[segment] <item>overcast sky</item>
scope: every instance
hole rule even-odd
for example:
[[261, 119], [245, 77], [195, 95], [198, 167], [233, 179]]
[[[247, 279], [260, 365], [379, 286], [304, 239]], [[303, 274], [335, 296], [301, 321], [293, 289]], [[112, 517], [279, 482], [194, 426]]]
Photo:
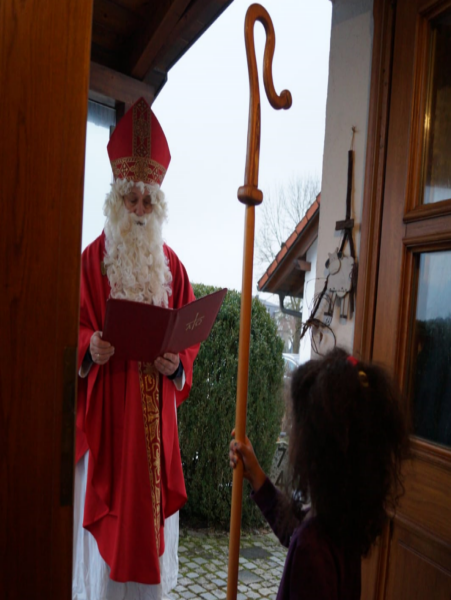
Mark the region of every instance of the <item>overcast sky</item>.
[[[186, 266], [191, 281], [241, 290], [241, 282], [245, 207], [236, 199], [237, 190], [244, 182], [249, 99], [248, 72], [244, 42], [244, 19], [250, 0], [236, 0], [169, 72], [167, 83], [154, 103], [153, 108], [165, 132], [171, 150], [172, 160], [162, 187], [168, 200], [170, 220], [165, 224], [164, 237]], [[287, 111], [275, 111], [269, 105], [261, 81], [262, 127], [259, 185], [263, 192], [293, 177], [306, 174], [321, 175], [323, 153], [331, 15], [331, 0], [264, 0], [263, 4], [272, 18], [276, 35], [273, 74], [276, 92], [289, 88], [293, 97], [293, 107]], [[105, 146], [106, 131], [89, 124], [88, 136], [83, 239], [83, 248], [101, 232], [104, 220], [101, 209], [111, 176]], [[255, 27], [257, 62], [261, 72], [264, 42], [264, 29], [258, 22]], [[256, 211], [257, 230], [259, 225], [259, 207]]]

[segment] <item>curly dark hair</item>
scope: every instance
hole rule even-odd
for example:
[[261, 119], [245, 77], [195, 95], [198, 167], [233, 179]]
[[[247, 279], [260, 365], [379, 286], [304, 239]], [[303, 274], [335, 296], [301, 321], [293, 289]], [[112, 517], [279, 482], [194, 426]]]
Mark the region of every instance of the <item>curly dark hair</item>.
[[366, 555], [382, 529], [387, 517], [387, 509], [395, 507], [403, 489], [401, 474], [402, 460], [408, 456], [408, 433], [401, 406], [399, 392], [391, 379], [382, 367], [362, 362], [353, 365], [344, 349], [336, 348], [321, 359], [311, 360], [297, 369], [292, 378], [292, 425], [290, 435], [290, 462], [292, 471], [293, 511], [298, 515], [302, 509], [302, 498], [309, 497], [319, 524], [336, 543], [359, 551], [361, 555]]

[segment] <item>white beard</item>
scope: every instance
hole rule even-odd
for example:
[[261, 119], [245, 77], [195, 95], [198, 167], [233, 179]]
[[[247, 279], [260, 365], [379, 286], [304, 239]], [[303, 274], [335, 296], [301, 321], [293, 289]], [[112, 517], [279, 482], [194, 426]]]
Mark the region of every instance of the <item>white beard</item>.
[[162, 227], [162, 218], [154, 211], [141, 217], [129, 212], [123, 205], [115, 215], [110, 214], [105, 225], [106, 250], [104, 262], [111, 289], [111, 298], [124, 299], [167, 307], [168, 303], [168, 297], [171, 293], [172, 276], [163, 250]]

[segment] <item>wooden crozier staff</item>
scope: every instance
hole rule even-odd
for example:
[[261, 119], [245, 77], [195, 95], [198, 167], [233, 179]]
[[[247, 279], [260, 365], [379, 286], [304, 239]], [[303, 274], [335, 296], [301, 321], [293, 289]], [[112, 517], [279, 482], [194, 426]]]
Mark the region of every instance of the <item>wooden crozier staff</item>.
[[[265, 28], [266, 36], [263, 71], [264, 85], [269, 102], [274, 109], [289, 109], [292, 103], [291, 93], [284, 89], [279, 96], [275, 90], [272, 75], [272, 63], [275, 46], [275, 33], [271, 19], [267, 11], [260, 4], [252, 4], [247, 11], [245, 21], [245, 40], [249, 74], [250, 96], [245, 184], [238, 189], [238, 199], [246, 205], [245, 214], [245, 225], [239, 343], [235, 437], [238, 441], [244, 441], [246, 428], [246, 411], [248, 384], [251, 316], [254, 238], [255, 218], [255, 206], [262, 202], [263, 194], [258, 188], [258, 176], [260, 141], [260, 96], [254, 44], [254, 27], [255, 21], [261, 22]], [[243, 478], [242, 463], [240, 462], [234, 471], [233, 480], [230, 531], [228, 577], [227, 600], [236, 600], [237, 594], [242, 498]]]

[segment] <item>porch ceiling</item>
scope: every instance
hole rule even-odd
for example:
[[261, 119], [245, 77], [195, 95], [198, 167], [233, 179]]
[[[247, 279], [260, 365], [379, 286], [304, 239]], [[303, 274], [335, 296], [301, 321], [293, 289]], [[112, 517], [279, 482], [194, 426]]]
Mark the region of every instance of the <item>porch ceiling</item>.
[[91, 57], [92, 62], [152, 86], [155, 97], [166, 82], [168, 71], [234, 0], [94, 0]]

